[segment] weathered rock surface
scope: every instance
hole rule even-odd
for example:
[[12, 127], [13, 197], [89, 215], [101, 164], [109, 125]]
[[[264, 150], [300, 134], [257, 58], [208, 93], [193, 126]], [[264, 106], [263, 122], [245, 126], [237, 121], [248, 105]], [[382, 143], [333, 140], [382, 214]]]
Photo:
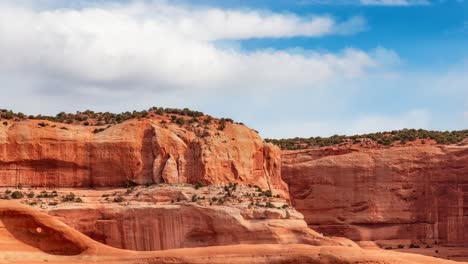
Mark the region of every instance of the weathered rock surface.
[[96, 242], [66, 225], [49, 215], [11, 201], [0, 201], [0, 263], [117, 263], [258, 263], [397, 263], [458, 263], [456, 262], [412, 254], [397, 253], [379, 250], [364, 250], [357, 247], [337, 246], [318, 246], [291, 244], [293, 245], [277, 245], [265, 244], [226, 246], [168, 250], [152, 252], [140, 252], [116, 249]]
[[318, 148], [307, 150], [283, 152], [283, 178], [289, 185], [292, 202], [296, 209], [303, 213], [309, 226], [318, 231], [334, 235], [347, 237], [353, 240], [381, 240], [404, 239], [418, 243], [422, 242], [464, 246], [468, 246], [468, 146], [458, 146], [420, 145], [420, 146], [365, 148], [353, 146]]
[[281, 195], [288, 196], [287, 187], [281, 179], [281, 166], [279, 149], [273, 145], [264, 143], [256, 132], [240, 124], [227, 123], [224, 130], [218, 130], [216, 124], [206, 125], [196, 123], [182, 126], [169, 122], [162, 124], [161, 120], [165, 117], [137, 120], [131, 120], [111, 127], [100, 133], [93, 133], [94, 127], [57, 124], [52, 122], [32, 120], [12, 122], [5, 126], [0, 126], [0, 186], [16, 186], [81, 187], [119, 186], [131, 181], [139, 184], [154, 183], [191, 183], [200, 182], [209, 184], [233, 182], [256, 185], [268, 189], [269, 185]]
[[51, 210], [49, 214], [53, 215], [77, 230], [102, 243], [118, 248], [145, 251], [214, 246], [245, 244], [301, 244], [324, 245], [356, 245], [349, 240], [342, 243], [323, 236], [308, 228], [304, 220], [291, 217], [281, 216], [281, 210], [273, 209], [260, 210], [256, 208], [257, 216], [252, 211], [249, 219], [241, 209], [224, 206], [215, 206], [207, 207], [191, 205], [128, 206], [109, 206], [103, 207], [86, 207]]
[[[95, 190], [83, 189], [56, 189], [52, 192], [39, 189], [24, 190], [26, 195], [16, 201], [41, 209], [93, 239], [107, 245], [118, 248], [145, 251], [181, 248], [244, 244], [289, 244], [336, 245], [357, 246], [354, 242], [344, 239], [326, 237], [308, 228], [302, 214], [290, 207], [284, 198], [259, 196], [256, 188], [245, 186], [212, 186], [199, 187], [166, 184], [145, 187], [141, 186], [124, 189], [120, 188]], [[64, 197], [72, 193], [74, 198], [65, 200]], [[8, 189], [1, 188], [0, 193], [8, 193]]]

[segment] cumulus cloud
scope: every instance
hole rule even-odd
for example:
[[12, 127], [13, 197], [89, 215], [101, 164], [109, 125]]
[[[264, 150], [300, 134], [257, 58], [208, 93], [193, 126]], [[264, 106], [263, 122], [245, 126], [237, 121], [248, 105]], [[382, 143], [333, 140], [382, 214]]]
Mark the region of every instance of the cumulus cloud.
[[338, 78], [358, 78], [368, 69], [379, 65], [372, 55], [360, 50], [346, 49], [339, 53], [321, 53], [312, 51], [264, 50], [247, 51], [218, 48], [214, 40], [274, 37], [311, 36], [320, 36], [328, 34], [352, 34], [365, 26], [365, 21], [357, 16], [341, 23], [328, 16], [304, 18], [291, 14], [269, 13], [252, 10], [229, 10], [172, 5], [165, 2], [96, 5], [90, 7], [37, 9], [24, 4], [20, 5], [2, 3], [0, 9], [0, 54], [2, 62], [0, 75], [10, 79], [2, 81], [14, 82], [15, 76], [20, 79], [25, 76], [42, 92], [61, 93], [82, 93], [97, 94], [98, 90], [140, 89], [159, 91], [178, 89], [228, 89], [244, 87], [254, 88], [299, 87], [313, 87]]
[[360, 0], [361, 5], [366, 5], [385, 6], [405, 6], [424, 5], [430, 5], [430, 2], [426, 0]]

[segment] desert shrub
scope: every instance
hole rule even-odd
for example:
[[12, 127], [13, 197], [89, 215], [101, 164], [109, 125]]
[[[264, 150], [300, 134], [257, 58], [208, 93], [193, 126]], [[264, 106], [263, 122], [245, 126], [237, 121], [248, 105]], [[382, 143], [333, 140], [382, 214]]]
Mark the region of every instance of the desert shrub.
[[265, 206], [268, 208], [276, 208], [271, 202], [267, 202]]
[[30, 191], [27, 195], [28, 198], [34, 198], [35, 194], [32, 190], [31, 193]]
[[131, 193], [135, 190], [135, 186], [130, 186], [132, 187], [128, 187], [126, 190], [126, 194], [130, 194]]
[[357, 143], [367, 139], [382, 145], [387, 146], [395, 142], [400, 142], [402, 145], [420, 139], [422, 144], [427, 144], [427, 140], [432, 140], [440, 144], [457, 144], [468, 138], [468, 130], [452, 131], [431, 131], [420, 129], [403, 129], [401, 130], [396, 130], [392, 131], [348, 136], [340, 135], [336, 135], [329, 137], [291, 138], [287, 139], [265, 139], [265, 141], [277, 145], [282, 149], [292, 150], [299, 149], [303, 149], [313, 147], [320, 147], [336, 145], [347, 142]]
[[48, 205], [51, 206], [57, 206], [58, 204], [58, 202], [54, 202], [56, 201], [52, 202], [49, 202]]
[[97, 134], [98, 133], [105, 131], [105, 128], [97, 128], [93, 130], [93, 133]]
[[20, 199], [24, 197], [24, 194], [20, 191], [15, 191], [11, 194], [11, 198], [16, 199]]
[[197, 202], [199, 199], [200, 198], [196, 195], [193, 195], [191, 199], [192, 202]]
[[404, 247], [404, 245], [400, 244], [398, 246], [399, 249], [403, 249]]
[[137, 185], [135, 182], [128, 180], [127, 180], [123, 187], [126, 188], [135, 188]]
[[113, 202], [120, 203], [126, 200], [121, 196], [120, 195], [116, 197], [114, 197]]
[[71, 202], [75, 201], [76, 197], [76, 195], [74, 193], [70, 192], [70, 193], [62, 197], [62, 201], [65, 202]]
[[409, 245], [409, 248], [420, 248], [420, 246], [412, 243]]
[[202, 183], [198, 182], [196, 184], [195, 182], [194, 188], [197, 190], [201, 188], [202, 187], [203, 187]]
[[185, 123], [185, 119], [181, 117], [180, 117], [176, 119], [176, 123], [180, 125], [184, 125]]
[[226, 127], [226, 122], [224, 120], [220, 120], [220, 121], [217, 128], [218, 130], [223, 131]]
[[37, 198], [54, 198], [58, 196], [57, 192], [55, 191], [51, 191], [53, 192], [49, 193], [46, 191], [42, 191], [38, 196], [37, 194]]

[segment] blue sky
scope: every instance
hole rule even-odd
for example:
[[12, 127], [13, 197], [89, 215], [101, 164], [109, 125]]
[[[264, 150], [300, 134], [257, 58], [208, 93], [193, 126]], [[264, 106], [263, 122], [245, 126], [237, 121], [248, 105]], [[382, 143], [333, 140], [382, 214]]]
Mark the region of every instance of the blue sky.
[[467, 129], [468, 120], [468, 1], [383, 0], [337, 1], [315, 0], [287, 1], [209, 1], [89, 1], [21, 0], [1, 2], [0, 7], [0, 53], [5, 62], [0, 68], [0, 79], [5, 96], [0, 97], [2, 107], [30, 113], [54, 114], [61, 111], [75, 111], [89, 108], [101, 111], [124, 111], [154, 106], [189, 107], [220, 117], [231, 117], [256, 129], [265, 137], [323, 136], [372, 132], [410, 127], [442, 130]]

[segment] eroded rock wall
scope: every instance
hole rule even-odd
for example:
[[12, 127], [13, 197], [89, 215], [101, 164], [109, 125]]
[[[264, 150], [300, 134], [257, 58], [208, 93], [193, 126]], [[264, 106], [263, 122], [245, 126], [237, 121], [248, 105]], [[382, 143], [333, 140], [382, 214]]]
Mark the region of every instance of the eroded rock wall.
[[129, 206], [111, 206], [100, 207], [53, 209], [49, 213], [74, 228], [87, 235], [95, 240], [113, 247], [141, 251], [163, 250], [167, 249], [246, 244], [302, 244], [355, 246], [354, 242], [343, 240], [326, 238], [310, 229], [304, 221], [301, 214], [294, 211], [287, 212], [279, 209], [244, 209], [222, 206], [215, 206], [207, 207], [188, 205]]
[[146, 119], [142, 120], [131, 120], [111, 127], [100, 133], [93, 133], [93, 127], [66, 125], [47, 122], [47, 126], [40, 126], [44, 121], [31, 120], [14, 122], [0, 126], [0, 186], [18, 186], [80, 187], [118, 186], [130, 181], [140, 184], [153, 183], [192, 183], [199, 182], [209, 184], [235, 182], [245, 184], [258, 185], [266, 189], [269, 185], [283, 196], [287, 195], [287, 186], [281, 179], [281, 166], [279, 149], [271, 144], [264, 143], [257, 133], [241, 124], [227, 123], [225, 130], [219, 130], [216, 125], [193, 124], [182, 126], [172, 123], [161, 124], [161, 120]]
[[435, 242], [452, 245], [468, 245], [468, 146], [414, 146], [381, 148], [339, 147], [318, 148], [307, 150], [283, 152], [283, 178], [289, 184], [291, 198], [296, 209], [303, 213], [309, 226], [316, 230], [334, 235], [347, 237], [353, 240], [378, 240], [407, 239], [415, 241]]

